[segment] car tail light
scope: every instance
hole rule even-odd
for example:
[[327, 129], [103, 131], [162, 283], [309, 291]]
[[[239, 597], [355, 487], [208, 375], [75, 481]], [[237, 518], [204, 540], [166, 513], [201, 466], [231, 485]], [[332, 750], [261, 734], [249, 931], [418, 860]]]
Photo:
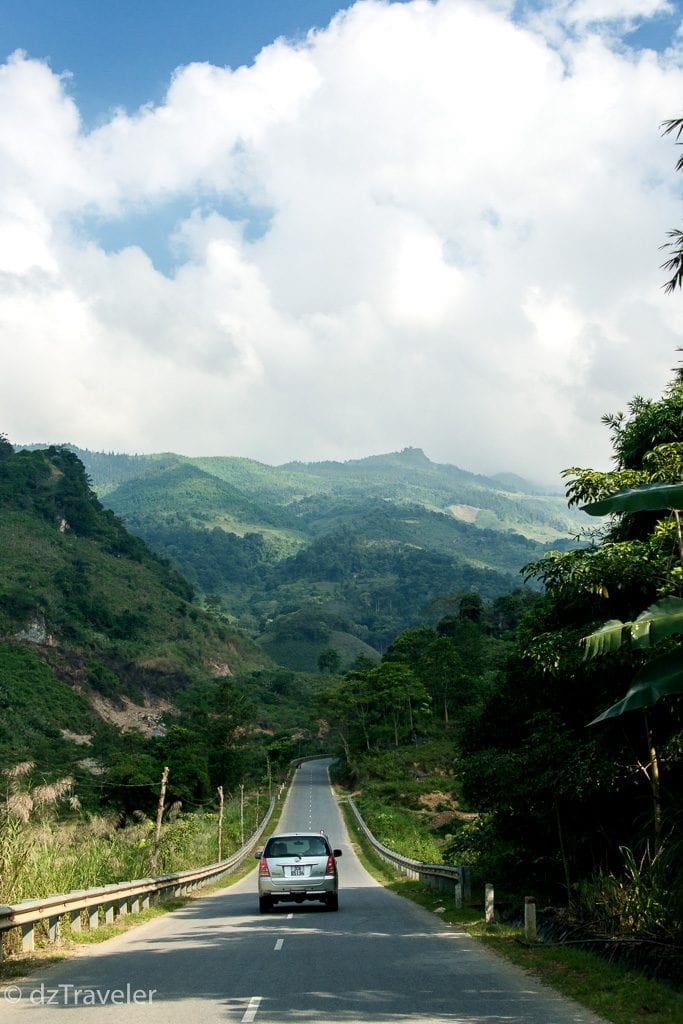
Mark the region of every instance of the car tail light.
[[270, 872], [267, 860], [265, 856], [261, 856], [259, 864], [259, 877], [270, 877]]
[[325, 875], [329, 875], [334, 874], [335, 870], [335, 860], [334, 856], [330, 854], [328, 857], [326, 866], [325, 871]]

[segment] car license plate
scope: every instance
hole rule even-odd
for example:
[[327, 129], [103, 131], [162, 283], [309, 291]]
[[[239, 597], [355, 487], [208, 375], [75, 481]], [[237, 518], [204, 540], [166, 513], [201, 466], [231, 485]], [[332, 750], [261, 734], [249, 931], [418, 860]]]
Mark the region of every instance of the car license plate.
[[291, 876], [305, 876], [305, 869], [303, 865], [295, 865], [290, 868], [290, 872]]

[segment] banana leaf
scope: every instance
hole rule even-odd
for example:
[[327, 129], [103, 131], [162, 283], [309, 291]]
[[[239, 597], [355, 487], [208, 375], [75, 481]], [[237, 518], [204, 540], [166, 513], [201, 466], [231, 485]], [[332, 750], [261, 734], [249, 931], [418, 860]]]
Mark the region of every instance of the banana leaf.
[[619, 649], [622, 643], [624, 631], [630, 627], [632, 623], [625, 623], [620, 620], [609, 620], [595, 632], [581, 639], [581, 643], [585, 648], [585, 659], [613, 652]]
[[581, 506], [582, 510], [593, 516], [602, 516], [610, 513], [621, 512], [655, 511], [666, 509], [683, 509], [683, 483], [669, 484], [658, 483], [639, 487], [625, 489], [607, 498]]
[[589, 727], [610, 718], [618, 717], [628, 711], [651, 707], [664, 697], [683, 694], [683, 647], [656, 658], [641, 670], [635, 678], [633, 686], [629, 689], [624, 698], [607, 709], [589, 723]]
[[683, 599], [671, 596], [660, 600], [641, 613], [635, 620], [625, 623], [618, 620], [610, 620], [593, 633], [583, 638], [581, 642], [585, 649], [585, 658], [590, 658], [618, 650], [625, 638], [630, 635], [632, 648], [643, 649], [665, 637], [683, 632]]

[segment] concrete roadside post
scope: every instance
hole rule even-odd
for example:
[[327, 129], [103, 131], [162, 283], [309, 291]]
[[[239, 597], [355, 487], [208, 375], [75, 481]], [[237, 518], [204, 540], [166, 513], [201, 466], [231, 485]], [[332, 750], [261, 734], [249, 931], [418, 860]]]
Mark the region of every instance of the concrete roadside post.
[[536, 913], [536, 904], [535, 897], [528, 895], [525, 899], [525, 936], [527, 941], [534, 942], [537, 938]]
[[485, 923], [491, 923], [494, 919], [494, 886], [490, 883], [486, 883], [485, 888]]

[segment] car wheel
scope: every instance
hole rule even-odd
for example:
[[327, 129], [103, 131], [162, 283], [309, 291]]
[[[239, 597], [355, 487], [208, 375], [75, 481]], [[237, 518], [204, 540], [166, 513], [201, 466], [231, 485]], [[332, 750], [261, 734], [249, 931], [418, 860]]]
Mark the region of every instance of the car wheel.
[[329, 911], [338, 911], [339, 907], [338, 898], [338, 893], [329, 893], [326, 898], [326, 906]]
[[259, 909], [260, 913], [264, 913], [268, 912], [272, 909], [273, 905], [272, 900], [269, 896], [265, 895], [259, 897]]

